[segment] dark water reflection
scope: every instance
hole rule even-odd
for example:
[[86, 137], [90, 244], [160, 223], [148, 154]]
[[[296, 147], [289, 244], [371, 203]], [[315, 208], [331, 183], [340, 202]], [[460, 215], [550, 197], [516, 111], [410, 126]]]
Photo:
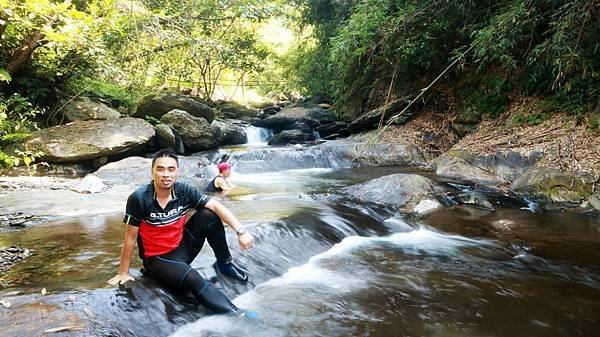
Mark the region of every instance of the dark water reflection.
[[[16, 304], [39, 301], [39, 290], [44, 287], [50, 292], [43, 300], [61, 309], [82, 313], [88, 307], [94, 315], [80, 314], [86, 326], [83, 336], [223, 336], [596, 336], [600, 328], [600, 222], [597, 218], [567, 213], [534, 213], [513, 206], [492, 211], [462, 207], [443, 209], [423, 219], [407, 218], [381, 206], [360, 204], [342, 199], [334, 201], [310, 196], [315, 193], [333, 193], [341, 187], [399, 171], [398, 167], [385, 169], [299, 170], [237, 177], [242, 192], [224, 201], [257, 236], [257, 247], [244, 253], [232, 244], [233, 257], [251, 272], [252, 284], [244, 285], [216, 276], [211, 267], [214, 258], [210, 249], [205, 249], [192, 265], [243, 307], [257, 311], [263, 319], [259, 322], [210, 315], [185, 295], [162, 286], [138, 273], [139, 261], [135, 260], [132, 270], [138, 280], [121, 289], [108, 288], [106, 281], [116, 272], [123, 228], [121, 215], [82, 218], [0, 233], [0, 246], [17, 244], [34, 250], [35, 255], [12, 268], [1, 279], [0, 298], [12, 291], [20, 291], [21, 295], [9, 297]], [[0, 317], [0, 324], [11, 324], [20, 317], [13, 311]], [[10, 328], [4, 331], [8, 336], [27, 335]], [[228, 231], [228, 241], [234, 243], [234, 235]]]

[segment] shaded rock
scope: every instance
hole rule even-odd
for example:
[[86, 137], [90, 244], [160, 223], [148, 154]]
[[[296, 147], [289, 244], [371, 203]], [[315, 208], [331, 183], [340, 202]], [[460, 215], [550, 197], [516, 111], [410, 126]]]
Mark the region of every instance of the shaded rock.
[[217, 108], [221, 116], [225, 118], [237, 119], [241, 117], [256, 117], [258, 113], [258, 110], [250, 109], [238, 103], [229, 101], [231, 102], [223, 102], [219, 103]]
[[92, 119], [100, 119], [104, 120], [111, 119], [119, 119], [121, 115], [119, 112], [104, 104], [88, 97], [77, 97], [65, 105], [63, 109], [64, 115], [69, 122], [89, 120]]
[[270, 105], [272, 106], [268, 106], [262, 109], [262, 114], [269, 115], [273, 115], [281, 111], [282, 109], [283, 108], [277, 105]]
[[219, 131], [212, 128], [208, 121], [201, 117], [195, 117], [183, 110], [173, 110], [165, 114], [161, 119], [162, 123], [170, 125], [179, 135], [186, 149], [191, 152], [205, 150], [219, 146], [220, 136]]
[[319, 105], [320, 104], [327, 104], [328, 100], [324, 97], [322, 96], [317, 95], [313, 96], [309, 96], [302, 98], [299, 99], [288, 105], [290, 107], [298, 107], [311, 108]]
[[435, 169], [438, 176], [457, 180], [470, 182], [475, 184], [479, 184], [489, 186], [500, 186], [508, 183], [505, 179], [482, 168], [471, 163], [464, 159], [454, 155], [452, 152], [443, 154], [434, 160]]
[[318, 126], [314, 131], [317, 131], [322, 138], [346, 137], [350, 135], [349, 131], [347, 129], [347, 123], [340, 121]]
[[511, 185], [510, 190], [517, 195], [528, 196], [545, 199], [557, 203], [569, 203], [578, 204], [588, 199], [592, 194], [592, 183], [586, 179], [554, 170], [538, 167], [532, 167], [524, 172], [522, 176], [515, 180]]
[[315, 140], [315, 137], [313, 133], [306, 132], [299, 130], [286, 130], [277, 134], [271, 138], [268, 142], [269, 145], [276, 145], [295, 144], [299, 144], [304, 143]]
[[133, 118], [122, 118], [117, 120], [93, 120], [77, 122], [49, 128], [34, 132], [26, 143], [26, 148], [34, 153], [39, 151], [43, 153], [40, 160], [50, 162], [76, 162], [89, 161], [103, 156], [110, 157], [129, 155], [138, 153], [144, 149], [147, 143], [154, 135], [154, 129], [152, 125], [141, 119]]
[[176, 147], [176, 140], [175, 135], [169, 125], [160, 123], [154, 126], [158, 143], [162, 147], [170, 148], [175, 149]]
[[173, 93], [157, 93], [146, 96], [142, 100], [133, 116], [136, 117], [143, 118], [146, 116], [151, 116], [160, 120], [164, 115], [173, 110], [183, 110], [195, 117], [201, 117], [207, 120], [209, 123], [213, 121], [215, 112], [214, 109], [207, 105], [197, 101], [187, 96]]
[[[392, 117], [403, 109], [410, 102], [409, 97], [404, 97], [388, 103], [385, 107], [381, 107], [363, 114], [353, 121], [348, 126], [350, 132], [355, 133], [368, 130], [376, 129], [380, 122], [382, 114], [384, 114], [383, 123], [387, 122]], [[400, 125], [406, 123], [410, 117], [414, 114], [414, 109], [409, 109], [393, 123]]]
[[316, 107], [312, 108], [296, 107], [289, 107], [276, 114], [254, 122], [253, 125], [272, 129], [276, 132], [280, 132], [284, 130], [299, 129], [307, 131], [311, 130], [320, 125], [332, 123], [336, 120], [335, 116], [326, 110]]
[[590, 205], [597, 210], [600, 211], [600, 191], [596, 191], [590, 198], [589, 201]]
[[[393, 174], [368, 181], [368, 182], [348, 187], [342, 189], [342, 193], [354, 199], [358, 199], [362, 202], [367, 202], [381, 204], [394, 207], [402, 208], [408, 211], [414, 211], [414, 208], [422, 201], [426, 199], [436, 199], [436, 195], [443, 192], [443, 188], [438, 185], [431, 179], [415, 174]], [[421, 208], [424, 208], [422, 204]]]
[[428, 166], [428, 162], [424, 155], [416, 145], [412, 144], [379, 144], [369, 145], [365, 143], [362, 143], [345, 150], [351, 150], [346, 155], [350, 157], [361, 166], [413, 166], [424, 167]]
[[460, 194], [456, 197], [456, 201], [460, 204], [465, 205], [491, 210], [495, 210], [495, 207], [493, 205], [483, 193], [473, 191], [469, 191]]
[[247, 137], [246, 133], [245, 128], [239, 125], [234, 124], [234, 123], [221, 120], [214, 120], [211, 124], [211, 126], [216, 127], [220, 129], [221, 140], [220, 145], [228, 145], [243, 144], [247, 142]]

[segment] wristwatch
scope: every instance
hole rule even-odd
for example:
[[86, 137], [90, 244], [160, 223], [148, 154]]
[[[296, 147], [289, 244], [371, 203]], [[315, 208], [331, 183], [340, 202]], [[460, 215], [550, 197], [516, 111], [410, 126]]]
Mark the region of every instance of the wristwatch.
[[244, 228], [239, 228], [236, 232], [238, 236], [239, 236], [243, 235], [247, 233], [247, 230]]

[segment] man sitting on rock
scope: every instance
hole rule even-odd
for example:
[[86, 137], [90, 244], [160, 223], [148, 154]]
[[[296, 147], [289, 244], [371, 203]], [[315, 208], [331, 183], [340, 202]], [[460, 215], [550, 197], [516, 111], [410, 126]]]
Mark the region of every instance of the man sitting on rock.
[[[125, 219], [126, 231], [121, 254], [119, 273], [107, 282], [113, 285], [121, 284], [134, 279], [128, 273], [135, 243], [138, 243], [139, 255], [142, 260], [145, 271], [152, 277], [189, 292], [202, 304], [216, 313], [229, 313], [240, 314], [244, 313], [211, 283], [207, 281], [190, 265], [199, 253], [206, 239], [215, 252], [217, 260], [214, 267], [222, 273], [241, 281], [247, 281], [248, 277], [243, 271], [233, 264], [226, 240], [223, 222], [227, 223], [236, 232], [241, 250], [252, 247], [254, 240], [253, 236], [242, 228], [238, 220], [226, 207], [187, 184], [176, 182], [179, 170], [177, 155], [171, 149], [156, 152], [152, 161], [152, 182], [139, 188], [128, 197]], [[197, 210], [194, 214], [188, 213], [191, 209]]]

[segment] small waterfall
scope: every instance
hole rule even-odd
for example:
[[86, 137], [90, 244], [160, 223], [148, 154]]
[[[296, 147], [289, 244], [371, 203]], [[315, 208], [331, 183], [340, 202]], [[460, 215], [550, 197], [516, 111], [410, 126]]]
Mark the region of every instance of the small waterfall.
[[273, 132], [271, 130], [264, 128], [252, 126], [246, 127], [247, 140], [247, 144], [254, 145], [266, 145], [269, 139], [273, 136]]

